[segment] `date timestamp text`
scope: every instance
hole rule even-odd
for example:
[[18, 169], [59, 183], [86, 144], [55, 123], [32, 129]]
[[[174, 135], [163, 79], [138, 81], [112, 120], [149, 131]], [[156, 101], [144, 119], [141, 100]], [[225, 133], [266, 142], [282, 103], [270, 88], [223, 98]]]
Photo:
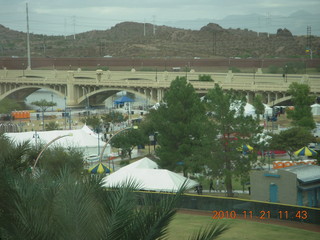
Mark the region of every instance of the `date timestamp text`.
[[308, 219], [308, 213], [306, 210], [290, 211], [282, 211], [284, 210], [276, 211], [268, 211], [262, 210], [258, 212], [248, 211], [237, 212], [235, 211], [219, 211], [216, 210], [212, 211], [212, 219], [221, 219], [225, 218], [238, 219], [266, 219], [275, 218], [285, 220], [304, 220]]

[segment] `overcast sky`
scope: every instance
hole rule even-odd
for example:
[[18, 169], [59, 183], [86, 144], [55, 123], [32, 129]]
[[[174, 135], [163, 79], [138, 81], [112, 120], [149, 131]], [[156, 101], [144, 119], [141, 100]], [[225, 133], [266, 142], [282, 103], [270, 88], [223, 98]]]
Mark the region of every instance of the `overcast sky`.
[[[280, 26], [294, 28], [293, 23], [289, 18], [282, 19], [280, 24], [279, 16], [287, 17], [298, 11], [304, 11], [314, 14], [320, 15], [320, 0], [156, 0], [47, 0], [31, 0], [27, 1], [17, 0], [0, 0], [0, 24], [15, 30], [26, 31], [26, 2], [28, 2], [29, 10], [29, 18], [30, 32], [51, 35], [68, 35], [93, 30], [106, 30], [120, 22], [129, 21], [154, 23], [157, 25], [164, 25], [196, 29], [204, 23], [214, 22], [221, 23], [226, 27], [235, 27], [244, 28], [248, 26], [248, 22], [242, 22], [241, 18], [228, 18], [227, 23], [223, 22], [226, 17], [232, 15], [247, 15], [260, 14], [250, 20], [253, 29], [262, 29], [262, 31], [268, 28], [272, 31]], [[307, 29], [304, 24], [312, 25], [312, 34], [320, 35], [320, 20], [312, 18], [314, 22], [303, 23], [303, 29]]]

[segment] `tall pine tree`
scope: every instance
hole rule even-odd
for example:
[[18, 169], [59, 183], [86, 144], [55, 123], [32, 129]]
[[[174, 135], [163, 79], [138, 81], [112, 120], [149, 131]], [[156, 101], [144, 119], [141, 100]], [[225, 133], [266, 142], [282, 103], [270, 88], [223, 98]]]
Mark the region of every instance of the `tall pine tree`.
[[154, 123], [154, 128], [158, 133], [157, 139], [159, 146], [156, 150], [156, 153], [160, 160], [159, 161], [160, 166], [172, 170], [182, 170], [185, 176], [190, 171], [198, 167], [199, 160], [198, 152], [200, 152], [199, 148], [201, 148], [201, 140], [204, 135], [204, 129], [207, 119], [205, 115], [205, 108], [198, 95], [192, 85], [188, 83], [185, 77], [178, 77], [173, 81], [172, 81], [169, 89], [165, 94], [163, 100], [158, 109], [150, 112], [149, 117], [150, 122]]
[[232, 178], [237, 177], [246, 177], [251, 168], [253, 163], [257, 160], [257, 156], [253, 153], [244, 152], [243, 145], [252, 145], [254, 135], [260, 131], [259, 122], [258, 120], [244, 114], [244, 108], [246, 104], [246, 99], [236, 94], [234, 91], [224, 92], [223, 89], [216, 84], [214, 88], [210, 90], [206, 96], [206, 106], [209, 113], [209, 118], [211, 119], [212, 129], [216, 130], [218, 134], [215, 138], [211, 138], [211, 145], [208, 145], [206, 153], [207, 157], [205, 160], [208, 167], [213, 170], [213, 174], [216, 176], [217, 174], [224, 178], [228, 196], [233, 196]]

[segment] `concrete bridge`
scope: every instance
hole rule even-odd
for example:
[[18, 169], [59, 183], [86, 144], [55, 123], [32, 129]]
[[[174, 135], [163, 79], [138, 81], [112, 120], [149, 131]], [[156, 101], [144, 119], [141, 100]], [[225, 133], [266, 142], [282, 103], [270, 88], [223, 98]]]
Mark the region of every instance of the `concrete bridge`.
[[[262, 74], [260, 70], [256, 73], [233, 73], [230, 71], [226, 73], [198, 72], [138, 72], [133, 69], [130, 71], [104, 71], [100, 70], [92, 71], [69, 71], [47, 70], [12, 70], [2, 69], [0, 72], [0, 100], [6, 97], [21, 101], [38, 89], [46, 89], [66, 98], [67, 107], [73, 107], [85, 105], [87, 100], [92, 105], [98, 105], [111, 96], [120, 91], [127, 91], [141, 96], [146, 98], [151, 102], [159, 102], [163, 97], [165, 92], [169, 87], [172, 80], [179, 76], [186, 76], [188, 80], [194, 87], [199, 94], [204, 94], [217, 83], [225, 90], [233, 89], [247, 96], [250, 103], [256, 94], [260, 94], [263, 98], [264, 103], [271, 105], [280, 105], [291, 98], [286, 93], [289, 85], [293, 82], [305, 83], [310, 85], [311, 93], [316, 94], [320, 94], [320, 75], [302, 75]], [[199, 75], [211, 75], [214, 82], [209, 82], [197, 81]]]

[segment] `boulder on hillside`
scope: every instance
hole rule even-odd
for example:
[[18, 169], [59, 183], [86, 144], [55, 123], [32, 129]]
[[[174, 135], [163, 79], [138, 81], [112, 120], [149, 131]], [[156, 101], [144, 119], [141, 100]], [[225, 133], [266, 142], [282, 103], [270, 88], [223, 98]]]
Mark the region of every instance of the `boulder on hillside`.
[[225, 30], [219, 25], [214, 23], [210, 23], [200, 29], [200, 31], [208, 31], [215, 32], [219, 32]]
[[282, 29], [281, 28], [277, 30], [277, 34], [275, 35], [282, 37], [293, 37], [292, 33], [287, 29], [286, 28]]

